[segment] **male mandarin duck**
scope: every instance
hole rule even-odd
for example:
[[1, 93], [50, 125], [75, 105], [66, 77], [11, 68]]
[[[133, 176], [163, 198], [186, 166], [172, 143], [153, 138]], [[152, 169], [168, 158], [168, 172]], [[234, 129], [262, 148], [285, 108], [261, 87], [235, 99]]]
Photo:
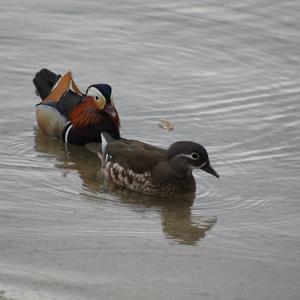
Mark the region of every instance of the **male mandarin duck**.
[[200, 144], [188, 141], [179, 141], [174, 143], [167, 149], [162, 149], [139, 141], [122, 139], [110, 139], [104, 150], [97, 151], [97, 148], [91, 146], [89, 149], [98, 154], [102, 161], [102, 170], [105, 177], [117, 185], [135, 191], [150, 195], [161, 196], [186, 196], [193, 195], [196, 191], [196, 185], [194, 177], [192, 173], [193, 169], [200, 169], [209, 173], [219, 178], [218, 174], [211, 165], [206, 149]]
[[38, 95], [42, 98], [42, 102], [36, 105], [36, 117], [38, 125], [43, 132], [49, 136], [60, 138], [67, 143], [81, 145], [94, 142], [101, 143], [101, 132], [107, 132], [114, 138], [120, 138], [120, 131], [119, 133], [120, 123], [119, 116], [112, 99], [112, 88], [107, 84], [97, 84], [91, 85], [87, 88], [86, 95], [81, 92], [73, 80], [71, 72], [67, 72], [62, 76], [56, 74], [46, 69], [41, 69], [35, 76], [33, 80]]

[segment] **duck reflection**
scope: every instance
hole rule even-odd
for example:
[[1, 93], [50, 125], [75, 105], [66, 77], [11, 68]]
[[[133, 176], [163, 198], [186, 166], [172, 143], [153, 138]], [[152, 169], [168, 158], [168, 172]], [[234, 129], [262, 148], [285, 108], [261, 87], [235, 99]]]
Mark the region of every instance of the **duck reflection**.
[[35, 131], [35, 149], [37, 152], [47, 154], [55, 157], [58, 162], [54, 165], [65, 170], [76, 170], [82, 180], [83, 186], [91, 192], [95, 194], [101, 192], [107, 193], [118, 197], [122, 203], [127, 205], [131, 208], [140, 207], [144, 212], [146, 208], [158, 210], [161, 215], [162, 230], [166, 237], [171, 239], [175, 242], [191, 245], [195, 245], [200, 240], [205, 237], [206, 233], [215, 225], [216, 221], [215, 217], [210, 218], [197, 216], [197, 220], [193, 221], [191, 211], [194, 200], [194, 195], [187, 198], [160, 198], [139, 194], [116, 186], [106, 180], [102, 175], [100, 171], [101, 166], [100, 161], [95, 155], [83, 146], [76, 146], [68, 145], [67, 148], [64, 144], [45, 136], [38, 128]]

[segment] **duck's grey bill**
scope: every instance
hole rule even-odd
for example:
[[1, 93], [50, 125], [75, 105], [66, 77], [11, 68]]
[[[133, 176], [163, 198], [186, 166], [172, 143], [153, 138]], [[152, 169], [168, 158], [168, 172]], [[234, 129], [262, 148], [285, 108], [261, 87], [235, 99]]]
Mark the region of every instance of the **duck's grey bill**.
[[214, 169], [211, 165], [210, 163], [201, 168], [203, 170], [210, 174], [211, 174], [216, 177], [218, 178], [220, 177], [219, 175]]

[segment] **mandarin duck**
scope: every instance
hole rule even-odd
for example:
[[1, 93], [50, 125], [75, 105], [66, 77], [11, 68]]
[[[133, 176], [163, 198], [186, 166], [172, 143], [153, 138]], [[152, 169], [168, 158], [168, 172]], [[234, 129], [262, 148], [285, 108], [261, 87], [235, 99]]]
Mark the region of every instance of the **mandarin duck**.
[[149, 195], [166, 197], [169, 196], [186, 196], [193, 195], [196, 191], [196, 183], [192, 171], [195, 169], [200, 169], [218, 178], [218, 174], [211, 165], [206, 149], [201, 145], [197, 143], [189, 141], [179, 141], [174, 143], [167, 149], [159, 148], [143, 142], [121, 138], [122, 139], [109, 139], [105, 149], [98, 151], [96, 146], [87, 147], [92, 151], [98, 154], [102, 161], [102, 170], [105, 177], [117, 185], [134, 191]]
[[101, 136], [101, 132], [107, 132], [114, 138], [120, 138], [120, 123], [119, 116], [112, 99], [112, 88], [107, 84], [93, 84], [88, 87], [85, 94], [82, 93], [74, 82], [71, 72], [67, 72], [62, 76], [58, 75], [47, 69], [43, 69], [35, 75], [33, 80], [37, 94], [43, 99], [40, 103], [36, 105], [36, 115], [37, 123], [42, 132], [49, 136], [62, 139], [66, 143], [82, 145], [89, 143], [102, 143]]

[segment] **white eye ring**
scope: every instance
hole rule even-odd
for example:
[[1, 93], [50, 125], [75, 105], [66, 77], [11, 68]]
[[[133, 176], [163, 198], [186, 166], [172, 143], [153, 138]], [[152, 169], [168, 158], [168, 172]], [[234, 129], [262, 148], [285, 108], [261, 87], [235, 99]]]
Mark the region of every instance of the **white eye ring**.
[[194, 152], [192, 153], [191, 154], [191, 158], [194, 160], [198, 160], [200, 156], [199, 155], [198, 153]]
[[95, 96], [95, 100], [98, 101], [99, 101], [100, 98], [97, 96]]

